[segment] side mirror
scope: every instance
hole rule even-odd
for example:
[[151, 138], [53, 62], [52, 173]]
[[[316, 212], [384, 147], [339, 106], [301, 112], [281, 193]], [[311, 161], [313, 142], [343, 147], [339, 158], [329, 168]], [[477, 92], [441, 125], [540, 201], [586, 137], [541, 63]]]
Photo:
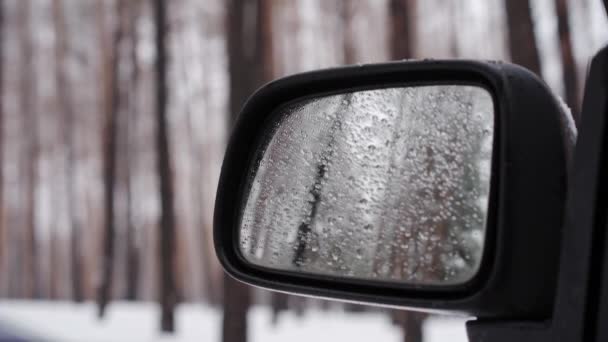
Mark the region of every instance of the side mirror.
[[242, 215], [239, 234], [240, 254], [249, 262], [258, 266], [314, 275], [324, 275], [356, 280], [371, 280], [432, 289], [463, 287], [478, 275], [484, 254], [489, 205], [494, 127], [494, 105], [491, 93], [481, 86], [445, 84], [408, 86], [356, 91], [293, 102], [276, 110], [276, 115], [281, 117], [257, 159]]
[[554, 297], [565, 198], [568, 155], [575, 141], [567, 123], [569, 117], [542, 81], [526, 70], [511, 64], [465, 61], [415, 61], [341, 68], [295, 75], [268, 84], [253, 95], [242, 110], [231, 137], [222, 168], [215, 209], [214, 235], [216, 252], [226, 271], [238, 280], [269, 289], [305, 295], [431, 311], [443, 311], [485, 317], [541, 318], [550, 316]]

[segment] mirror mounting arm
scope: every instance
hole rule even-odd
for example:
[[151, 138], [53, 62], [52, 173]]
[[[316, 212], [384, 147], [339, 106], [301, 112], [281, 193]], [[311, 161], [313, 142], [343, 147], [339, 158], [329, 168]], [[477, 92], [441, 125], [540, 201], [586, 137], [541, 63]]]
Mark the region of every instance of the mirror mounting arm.
[[570, 172], [565, 224], [563, 234], [557, 290], [552, 319], [545, 322], [488, 320], [468, 321], [467, 330], [471, 342], [491, 341], [495, 342], [580, 341], [591, 342], [607, 340], [608, 334], [608, 325], [599, 323], [608, 320], [608, 236], [605, 231], [608, 220], [608, 181], [604, 181], [608, 173], [608, 149], [605, 148], [608, 136], [608, 45], [596, 54], [592, 61], [585, 89], [581, 125], [575, 151], [573, 164]]

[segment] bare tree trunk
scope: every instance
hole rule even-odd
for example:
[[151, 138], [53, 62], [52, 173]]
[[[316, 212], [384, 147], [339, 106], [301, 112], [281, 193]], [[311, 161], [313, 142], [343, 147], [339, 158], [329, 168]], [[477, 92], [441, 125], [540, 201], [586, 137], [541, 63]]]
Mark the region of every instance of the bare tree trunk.
[[59, 252], [60, 248], [60, 244], [58, 235], [57, 230], [57, 226], [54, 219], [50, 222], [51, 230], [49, 239], [50, 249], [49, 257], [50, 259], [50, 268], [49, 291], [51, 299], [55, 299], [56, 300], [60, 298], [60, 287], [59, 274], [60, 254]]
[[540, 76], [541, 70], [539, 54], [535, 38], [534, 25], [531, 13], [530, 3], [529, 0], [504, 0], [506, 12], [508, 31], [508, 40], [511, 57], [512, 62], [523, 66]]
[[133, 219], [133, 195], [131, 175], [131, 165], [130, 158], [132, 158], [128, 136], [132, 118], [130, 114], [125, 119], [126, 124], [123, 128], [126, 133], [122, 140], [125, 142], [124, 152], [125, 184], [126, 199], [125, 203], [126, 229], [125, 239], [126, 253], [126, 265], [125, 269], [126, 289], [125, 299], [132, 301], [137, 300], [138, 296], [139, 270], [139, 247], [136, 241], [136, 231]]
[[161, 214], [159, 247], [160, 251], [160, 293], [161, 315], [161, 331], [174, 332], [174, 309], [177, 298], [175, 282], [175, 230], [174, 203], [168, 131], [167, 112], [168, 89], [167, 84], [167, 11], [166, 2], [162, 0], [154, 0], [154, 13], [156, 28], [156, 94], [157, 106], [156, 110], [157, 130], [156, 142], [158, 153], [158, 167], [160, 186]]
[[256, 48], [257, 52], [256, 56], [259, 68], [257, 77], [254, 81], [254, 89], [262, 85], [262, 84], [271, 80], [275, 77], [274, 66], [274, 51], [272, 34], [273, 30], [272, 26], [273, 18], [272, 14], [273, 12], [273, 0], [257, 0], [257, 24], [258, 26], [256, 31], [257, 35], [257, 41]]
[[[256, 41], [256, 65], [260, 68], [254, 76], [251, 92], [264, 83], [272, 80], [275, 76], [274, 53], [274, 47], [272, 34], [273, 12], [272, 0], [257, 0], [257, 14]], [[279, 313], [288, 309], [288, 295], [276, 292], [271, 292], [270, 297], [271, 305], [273, 313], [273, 323], [277, 322]]]
[[[103, 242], [103, 247], [101, 284], [98, 290], [98, 317], [103, 317], [110, 298], [114, 275], [115, 239], [115, 216], [114, 212], [116, 172], [117, 136], [117, 119], [120, 100], [118, 73], [119, 46], [123, 36], [122, 21], [119, 20], [114, 32], [111, 47], [107, 43], [103, 14], [103, 0], [99, 0], [100, 29], [102, 37], [102, 49], [106, 51], [103, 59], [104, 81], [104, 101], [106, 116], [106, 126], [104, 130], [104, 200], [105, 210], [104, 214], [105, 234]], [[123, 1], [117, 1], [117, 15], [120, 19]]]
[[451, 58], [459, 58], [462, 54], [460, 50], [459, 41], [459, 37], [463, 34], [460, 32], [459, 21], [460, 13], [462, 10], [462, 5], [456, 2], [450, 2], [448, 6], [446, 6], [450, 14], [449, 17], [449, 26], [445, 29], [449, 30], [450, 37], [449, 42], [449, 49]]
[[38, 121], [34, 103], [36, 96], [34, 79], [33, 42], [31, 27], [31, 4], [29, 0], [19, 1], [21, 26], [19, 39], [21, 43], [21, 56], [23, 63], [21, 67], [20, 94], [20, 107], [22, 114], [22, 127], [23, 149], [21, 153], [22, 166], [25, 173], [25, 201], [23, 205], [25, 218], [24, 240], [23, 251], [25, 263], [25, 283], [23, 295], [29, 298], [38, 297], [38, 258], [36, 228], [36, 222], [35, 218], [38, 148]]
[[423, 322], [427, 315], [420, 313], [413, 312], [405, 312], [406, 316], [404, 342], [423, 342], [424, 338], [422, 326]]
[[[413, 46], [415, 39], [416, 16], [415, 18], [416, 0], [390, 0], [390, 11], [391, 15], [389, 33], [391, 38], [390, 43], [391, 59], [396, 60], [413, 58]], [[425, 315], [421, 313], [411, 312], [400, 310], [393, 310], [392, 313], [394, 321], [401, 326], [405, 342], [421, 342], [423, 339], [422, 325]]]
[[136, 300], [138, 296], [139, 270], [139, 247], [136, 241], [136, 231], [133, 218], [133, 210], [131, 168], [131, 143], [130, 139], [132, 123], [134, 117], [136, 113], [137, 107], [136, 95], [139, 81], [139, 68], [137, 56], [138, 38], [137, 39], [138, 6], [138, 2], [131, 1], [128, 6], [129, 18], [130, 60], [131, 64], [130, 87], [128, 94], [129, 98], [128, 101], [129, 107], [126, 113], [125, 124], [123, 128], [124, 135], [122, 140], [124, 144], [124, 161], [126, 196], [126, 246], [127, 250], [126, 273], [126, 300]]
[[356, 9], [356, 3], [351, 0], [343, 0], [341, 4], [340, 13], [342, 23], [343, 31], [343, 49], [344, 59], [343, 61], [345, 65], [353, 64], [357, 62], [357, 57], [352, 30], [353, 17], [355, 13]]
[[[241, 107], [257, 86], [273, 77], [272, 20], [272, 9], [270, 0], [229, 0], [227, 9], [228, 17], [227, 23], [228, 38], [229, 73], [230, 95], [230, 126], [232, 126]], [[247, 312], [250, 305], [250, 291], [248, 287], [224, 274], [224, 291], [223, 296], [224, 310], [222, 330], [222, 338], [224, 342], [242, 342], [247, 340]], [[245, 50], [250, 40], [255, 40], [256, 44], [253, 44], [253, 54]], [[248, 8], [257, 8], [255, 13], [246, 12]], [[257, 18], [249, 18], [245, 16], [254, 14]], [[250, 28], [247, 23], [254, 24]]]
[[[192, 212], [195, 235], [196, 240], [200, 246], [199, 253], [193, 254], [201, 259], [201, 274], [202, 296], [209, 304], [214, 305], [219, 304], [220, 295], [220, 290], [212, 276], [213, 270], [213, 258], [211, 248], [209, 248], [212, 237], [206, 225], [206, 214], [205, 210], [195, 210]], [[190, 170], [191, 176], [190, 181], [194, 189], [191, 193], [191, 201], [201, 208], [205, 207], [205, 194], [208, 190], [204, 181], [207, 176], [205, 170], [206, 157], [210, 156], [209, 149], [205, 145], [196, 135], [195, 123], [192, 109], [189, 104], [184, 111], [186, 111], [187, 125], [186, 129], [188, 137], [189, 152], [193, 160], [190, 165]], [[205, 101], [209, 100], [209, 93], [208, 88], [205, 85], [202, 96]], [[189, 79], [188, 70], [182, 67], [182, 78]], [[204, 75], [208, 67], [204, 62], [201, 66]], [[205, 113], [211, 108], [206, 102], [204, 109]], [[188, 43], [184, 41], [180, 46], [183, 48]], [[203, 53], [202, 60], [206, 60], [207, 54]]]
[[[228, 17], [228, 43], [230, 95], [229, 105], [230, 115], [228, 128], [232, 127], [242, 105], [252, 89], [251, 81], [253, 77], [251, 68], [253, 64], [251, 59], [247, 59], [244, 46], [245, 38], [245, 17], [246, 1], [250, 6], [252, 1], [229, 0], [227, 9]], [[222, 299], [224, 307], [222, 326], [222, 342], [247, 342], [247, 313], [250, 303], [250, 291], [247, 286], [224, 274]]]
[[[5, 222], [4, 207], [5, 209], [4, 194], [4, 151], [5, 147], [4, 138], [5, 137], [4, 130], [4, 51], [5, 38], [4, 29], [4, 1], [0, 0], [0, 274], [6, 275], [7, 273], [6, 269], [4, 268], [6, 255], [5, 247], [6, 241]], [[3, 291], [2, 283], [0, 283], [0, 291]], [[0, 296], [5, 293], [0, 292]]]
[[389, 11], [390, 15], [390, 40], [391, 58], [395, 60], [406, 59], [414, 58], [414, 41], [416, 32], [415, 28], [416, 24], [415, 20], [416, 0], [390, 0], [390, 7]]
[[578, 81], [576, 69], [576, 64], [574, 60], [571, 38], [570, 27], [568, 19], [568, 7], [567, 0], [555, 0], [555, 5], [557, 17], [557, 23], [560, 42], [560, 49], [563, 68], [563, 78], [566, 102], [571, 108], [576, 124], [580, 123], [580, 114], [579, 91]]
[[71, 229], [70, 233], [71, 241], [71, 251], [72, 293], [73, 299], [77, 302], [81, 302], [84, 298], [82, 284], [82, 254], [80, 250], [81, 239], [80, 228], [76, 211], [76, 204], [75, 153], [75, 121], [73, 103], [71, 96], [71, 89], [68, 78], [68, 67], [65, 62], [68, 56], [68, 38], [64, 15], [64, 8], [62, 0], [53, 0], [53, 12], [56, 42], [55, 43], [55, 80], [60, 111], [63, 113], [63, 118], [65, 127], [64, 136], [64, 148], [67, 149], [65, 170], [66, 172], [66, 179], [65, 183]]

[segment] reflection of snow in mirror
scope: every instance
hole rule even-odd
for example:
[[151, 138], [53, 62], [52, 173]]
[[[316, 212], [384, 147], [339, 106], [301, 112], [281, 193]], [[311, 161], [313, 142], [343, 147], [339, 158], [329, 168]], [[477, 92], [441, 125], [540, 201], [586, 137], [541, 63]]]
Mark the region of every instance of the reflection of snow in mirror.
[[444, 85], [373, 90], [324, 97], [297, 103], [284, 109], [285, 114], [276, 129], [254, 173], [251, 188], [242, 219], [240, 237], [242, 254], [252, 263], [277, 269], [409, 283], [443, 285], [463, 283], [472, 278], [479, 268], [484, 244], [490, 181], [494, 112], [492, 96], [483, 87]]

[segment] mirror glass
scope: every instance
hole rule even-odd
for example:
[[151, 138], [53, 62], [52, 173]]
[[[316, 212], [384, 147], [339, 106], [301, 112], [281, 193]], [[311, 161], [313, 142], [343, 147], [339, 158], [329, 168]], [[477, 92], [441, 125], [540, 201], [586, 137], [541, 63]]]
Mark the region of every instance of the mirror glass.
[[399, 283], [448, 286], [465, 283], [478, 273], [483, 253], [488, 213], [494, 124], [494, 104], [491, 94], [482, 87], [468, 85], [432, 85], [368, 90], [314, 98], [287, 105], [278, 110], [279, 119], [251, 171], [251, 182], [240, 224], [239, 238], [241, 255], [249, 262], [263, 267], [287, 271]]

